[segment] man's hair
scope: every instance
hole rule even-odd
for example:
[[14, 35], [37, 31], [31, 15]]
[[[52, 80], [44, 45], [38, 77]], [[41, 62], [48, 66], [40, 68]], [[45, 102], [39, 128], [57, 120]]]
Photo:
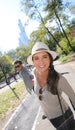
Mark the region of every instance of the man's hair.
[[22, 61], [20, 60], [15, 60], [14, 63], [14, 65], [18, 63], [21, 64], [22, 64]]

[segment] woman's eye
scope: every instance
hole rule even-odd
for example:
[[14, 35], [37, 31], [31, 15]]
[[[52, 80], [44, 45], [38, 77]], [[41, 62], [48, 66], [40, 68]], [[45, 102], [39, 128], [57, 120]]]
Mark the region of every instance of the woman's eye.
[[39, 60], [39, 58], [38, 57], [34, 57], [33, 60]]
[[48, 59], [48, 57], [50, 56], [47, 55], [43, 56], [43, 59]]
[[48, 55], [45, 55], [41, 57], [33, 57], [33, 60], [37, 60], [35, 61], [39, 60], [43, 60], [48, 58]]
[[44, 56], [43, 58], [48, 58], [48, 56]]

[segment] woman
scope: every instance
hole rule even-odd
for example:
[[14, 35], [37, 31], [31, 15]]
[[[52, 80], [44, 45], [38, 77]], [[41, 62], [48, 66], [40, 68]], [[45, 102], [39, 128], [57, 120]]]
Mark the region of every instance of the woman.
[[[33, 69], [34, 77], [34, 90], [37, 95], [42, 108], [46, 116], [50, 121], [56, 129], [60, 130], [73, 130], [73, 123], [74, 121], [73, 114], [68, 105], [62, 97], [62, 92], [65, 92], [71, 100], [75, 108], [75, 94], [71, 87], [65, 78], [57, 72], [56, 71], [54, 68], [53, 64], [53, 60], [56, 58], [57, 54], [53, 51], [50, 50], [47, 45], [41, 42], [37, 42], [33, 47], [32, 49], [32, 53], [27, 59], [28, 63], [35, 66], [34, 71]], [[71, 117], [71, 120], [67, 122], [69, 128], [67, 129], [67, 125], [64, 122], [64, 117], [63, 119], [64, 114], [66, 119]]]

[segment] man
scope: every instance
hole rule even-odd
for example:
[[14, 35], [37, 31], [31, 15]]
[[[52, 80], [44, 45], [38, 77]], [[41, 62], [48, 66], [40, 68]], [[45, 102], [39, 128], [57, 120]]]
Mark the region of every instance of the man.
[[14, 63], [14, 68], [15, 66], [16, 71], [18, 71], [24, 82], [27, 90], [31, 95], [31, 92], [33, 88], [33, 78], [34, 78], [30, 71], [26, 68], [28, 67], [25, 67], [22, 63], [22, 61], [18, 60], [17, 59]]

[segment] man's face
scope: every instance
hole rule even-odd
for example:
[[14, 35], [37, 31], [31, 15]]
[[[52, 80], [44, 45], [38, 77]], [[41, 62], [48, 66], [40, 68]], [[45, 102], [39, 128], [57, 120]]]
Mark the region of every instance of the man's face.
[[22, 69], [22, 64], [18, 63], [17, 62], [14, 66], [17, 71], [20, 72]]

